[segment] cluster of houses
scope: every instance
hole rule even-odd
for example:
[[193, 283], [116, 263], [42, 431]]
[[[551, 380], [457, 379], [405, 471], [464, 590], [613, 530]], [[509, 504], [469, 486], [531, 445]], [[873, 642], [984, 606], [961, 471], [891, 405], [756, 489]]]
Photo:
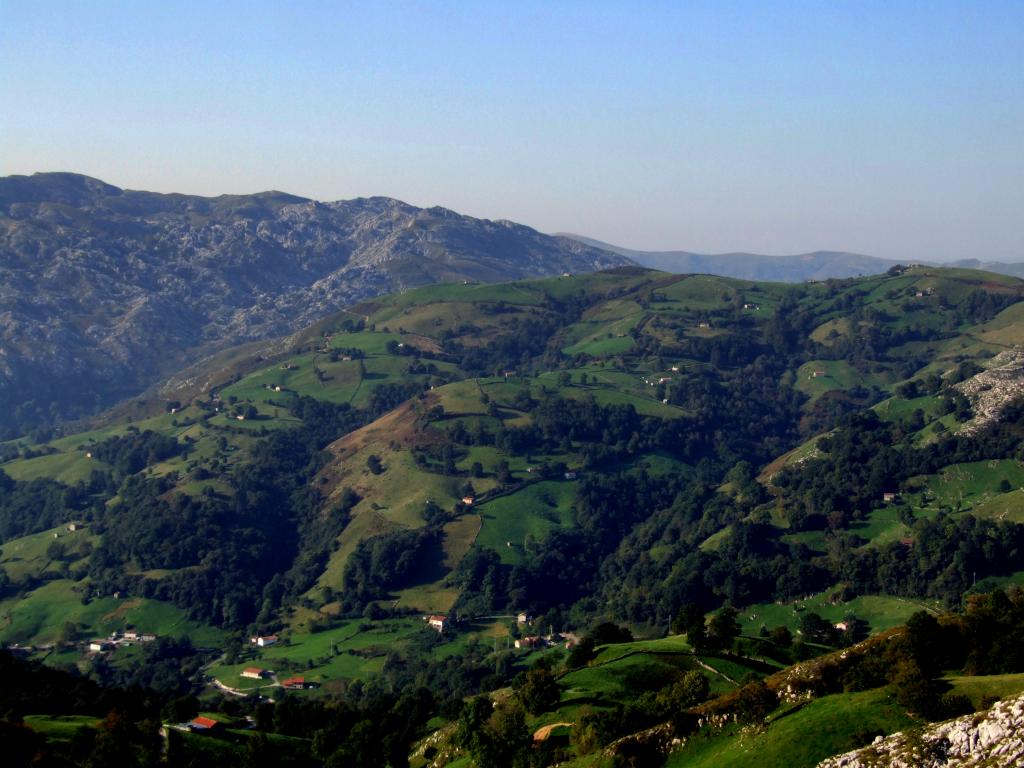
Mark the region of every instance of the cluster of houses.
[[287, 690], [301, 690], [315, 688], [318, 684], [307, 680], [302, 676], [294, 676], [281, 681], [281, 686]]
[[562, 646], [566, 649], [570, 649], [579, 642], [578, 637], [571, 633], [554, 633], [546, 635], [532, 635], [524, 636], [514, 641], [514, 647], [517, 649], [524, 649], [533, 650], [551, 647]]
[[[514, 641], [514, 648], [519, 649], [539, 649], [563, 645], [568, 650], [580, 641], [574, 633], [550, 633], [546, 635], [526, 635]], [[517, 614], [516, 620], [518, 627], [528, 627], [533, 625], [535, 619], [525, 611]]]
[[123, 632], [113, 632], [107, 639], [96, 639], [88, 642], [88, 651], [92, 653], [102, 653], [109, 652], [120, 646], [129, 646], [138, 643], [152, 642], [157, 639], [157, 634], [141, 632], [135, 629], [127, 629]]
[[[294, 676], [280, 681], [280, 686], [287, 690], [302, 690], [317, 687], [317, 683], [308, 681], [302, 676]], [[246, 667], [240, 674], [241, 678], [260, 680], [273, 679], [274, 675], [272, 671], [256, 667]]]

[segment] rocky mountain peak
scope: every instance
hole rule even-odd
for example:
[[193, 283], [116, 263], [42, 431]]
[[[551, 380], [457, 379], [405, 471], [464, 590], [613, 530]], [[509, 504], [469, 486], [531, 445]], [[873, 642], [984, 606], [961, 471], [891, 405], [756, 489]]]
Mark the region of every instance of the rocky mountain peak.
[[323, 203], [277, 191], [208, 197], [126, 190], [72, 172], [0, 177], [0, 398], [13, 405], [0, 415], [0, 429], [79, 415], [139, 391], [163, 375], [220, 348], [245, 341], [283, 335], [359, 300], [400, 289], [439, 282], [470, 280], [488, 282], [603, 269], [631, 262], [628, 258], [546, 235], [528, 227], [472, 218], [441, 207], [422, 209], [388, 197], [373, 197]]

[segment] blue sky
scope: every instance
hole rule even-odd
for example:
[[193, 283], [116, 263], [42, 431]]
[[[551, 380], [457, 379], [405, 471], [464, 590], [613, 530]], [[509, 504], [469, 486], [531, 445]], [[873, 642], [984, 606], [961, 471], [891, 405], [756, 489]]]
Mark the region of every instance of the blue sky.
[[279, 189], [324, 200], [384, 194], [422, 205], [444, 205], [472, 215], [521, 221], [545, 231], [573, 231], [636, 248], [783, 253], [835, 248], [897, 258], [1024, 259], [1024, 2], [986, 2], [358, 3], [27, 2], [0, 0], [0, 174], [73, 169], [124, 187], [209, 194]]

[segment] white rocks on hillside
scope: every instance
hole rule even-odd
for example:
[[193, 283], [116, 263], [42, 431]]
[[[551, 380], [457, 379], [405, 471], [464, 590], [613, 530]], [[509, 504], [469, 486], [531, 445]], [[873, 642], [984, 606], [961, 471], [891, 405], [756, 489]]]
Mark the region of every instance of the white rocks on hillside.
[[1024, 766], [1024, 695], [995, 704], [989, 711], [977, 713], [927, 727], [922, 734], [897, 733], [883, 739], [879, 738], [870, 746], [825, 760], [817, 768], [979, 768], [993, 766]]
[[1020, 347], [1002, 352], [992, 359], [988, 369], [956, 385], [956, 389], [963, 393], [971, 402], [975, 416], [960, 429], [961, 434], [970, 435], [990, 424], [999, 420], [1003, 410], [1011, 401], [1024, 395], [1024, 351]]

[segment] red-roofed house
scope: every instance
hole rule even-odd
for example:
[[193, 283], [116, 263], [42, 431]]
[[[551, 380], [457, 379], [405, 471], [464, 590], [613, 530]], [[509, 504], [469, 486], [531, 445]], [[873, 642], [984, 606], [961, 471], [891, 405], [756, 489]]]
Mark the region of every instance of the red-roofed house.
[[190, 721], [189, 726], [192, 730], [201, 731], [212, 731], [216, 729], [220, 726], [220, 723], [214, 719], [202, 716], [199, 716]]
[[300, 690], [306, 687], [305, 677], [297, 676], [286, 679], [281, 682], [282, 688], [293, 690]]
[[259, 668], [249, 667], [251, 668], [245, 668], [241, 674], [241, 677], [253, 679], [261, 679], [266, 675], [265, 671]]
[[448, 620], [446, 616], [438, 615], [432, 615], [427, 618], [429, 626], [439, 632], [443, 632], [448, 624]]

